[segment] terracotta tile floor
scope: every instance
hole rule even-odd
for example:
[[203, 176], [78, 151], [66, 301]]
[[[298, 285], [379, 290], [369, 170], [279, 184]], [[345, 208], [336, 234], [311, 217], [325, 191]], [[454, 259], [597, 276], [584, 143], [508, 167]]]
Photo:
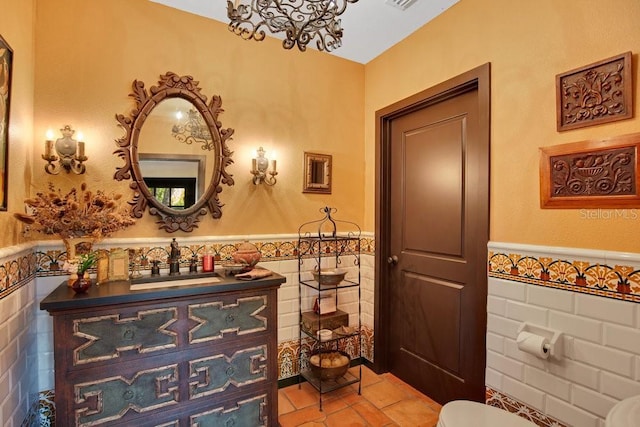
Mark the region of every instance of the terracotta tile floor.
[[[392, 426], [411, 427], [434, 427], [437, 423], [440, 405], [389, 373], [378, 375], [363, 365], [362, 370], [362, 393], [358, 395], [356, 384], [323, 395], [323, 411], [319, 411], [319, 393], [308, 383], [297, 384], [279, 389], [279, 420], [281, 427], [303, 426], [308, 427]], [[350, 369], [357, 375], [358, 366]]]

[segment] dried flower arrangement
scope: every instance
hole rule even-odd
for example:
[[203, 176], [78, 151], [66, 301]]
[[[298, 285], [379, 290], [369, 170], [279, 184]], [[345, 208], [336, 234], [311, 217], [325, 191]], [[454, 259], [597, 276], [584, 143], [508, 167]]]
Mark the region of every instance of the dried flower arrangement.
[[37, 192], [36, 197], [24, 201], [32, 210], [32, 214], [15, 213], [14, 217], [27, 224], [35, 224], [35, 231], [47, 234], [56, 234], [65, 239], [84, 237], [90, 237], [97, 240], [134, 224], [135, 220], [130, 215], [118, 202], [122, 195], [113, 193], [107, 194], [100, 190], [93, 192], [87, 189], [87, 185], [83, 182], [79, 191], [73, 188], [65, 194], [59, 189], [55, 189], [53, 184], [49, 182], [49, 192]]

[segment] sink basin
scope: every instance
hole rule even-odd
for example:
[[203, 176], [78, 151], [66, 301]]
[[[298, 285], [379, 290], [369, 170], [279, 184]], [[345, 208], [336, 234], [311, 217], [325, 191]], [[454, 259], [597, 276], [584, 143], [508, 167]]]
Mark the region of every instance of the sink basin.
[[166, 280], [147, 282], [131, 283], [130, 288], [132, 290], [143, 290], [176, 287], [220, 282], [222, 280], [218, 277], [210, 277], [182, 278], [167, 277]]

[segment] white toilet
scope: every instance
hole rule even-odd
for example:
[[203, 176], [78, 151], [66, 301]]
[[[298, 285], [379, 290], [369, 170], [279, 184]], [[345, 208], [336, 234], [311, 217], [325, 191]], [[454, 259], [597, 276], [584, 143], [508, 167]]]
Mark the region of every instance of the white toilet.
[[623, 400], [616, 404], [609, 412], [605, 421], [605, 427], [623, 427], [640, 426], [640, 396], [635, 396]]
[[528, 421], [521, 417], [498, 408], [481, 403], [470, 401], [459, 400], [447, 403], [442, 407], [437, 425], [437, 427], [466, 427], [470, 426], [479, 427], [496, 427], [500, 426], [519, 427], [536, 427], [534, 423]]
[[[498, 426], [521, 427], [532, 427], [536, 424], [516, 415], [491, 406], [476, 402], [459, 400], [447, 403], [442, 407], [437, 427], [465, 427], [469, 426], [480, 427], [494, 427]], [[613, 407], [606, 417], [605, 427], [635, 427], [640, 426], [640, 396], [634, 396], [620, 402]]]

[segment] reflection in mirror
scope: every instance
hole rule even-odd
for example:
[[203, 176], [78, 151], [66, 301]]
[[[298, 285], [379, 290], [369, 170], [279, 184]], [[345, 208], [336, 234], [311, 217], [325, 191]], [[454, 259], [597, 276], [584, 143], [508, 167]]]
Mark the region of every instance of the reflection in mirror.
[[207, 159], [205, 155], [197, 155], [175, 154], [171, 155], [159, 153], [139, 153], [139, 167], [145, 183], [156, 200], [163, 205], [175, 209], [185, 209], [191, 206], [204, 195], [205, 183], [205, 174]]
[[316, 193], [331, 194], [331, 170], [332, 156], [323, 154], [304, 152], [304, 174], [303, 193]]
[[325, 176], [325, 162], [322, 161], [312, 160], [310, 166], [311, 174], [310, 176], [311, 184], [324, 184]]
[[135, 190], [132, 211], [134, 217], [140, 218], [148, 205], [150, 214], [160, 216], [159, 227], [169, 232], [180, 230], [192, 231], [208, 210], [214, 218], [220, 218], [222, 213], [218, 195], [222, 190], [220, 183], [234, 185], [233, 178], [224, 168], [233, 162], [226, 142], [233, 133], [233, 129], [223, 129], [217, 116], [222, 112], [220, 96], [213, 96], [209, 103], [191, 76], [180, 76], [169, 72], [160, 77], [159, 85], [152, 87], [148, 94], [142, 82], [134, 81], [132, 95], [137, 104], [130, 116], [115, 115], [121, 127], [125, 129], [126, 135], [116, 141], [120, 148], [114, 153], [125, 160], [125, 165], [117, 170], [114, 179], [119, 180], [132, 178], [131, 188]]
[[[201, 113], [194, 109], [194, 105], [182, 98], [168, 98], [159, 102], [147, 117], [138, 137], [138, 152], [139, 164], [142, 176], [146, 182], [148, 178], [192, 178], [196, 180], [197, 186], [194, 200], [185, 204], [183, 209], [191, 206], [204, 195], [204, 189], [207, 188], [215, 172], [215, 146], [212, 135], [207, 126]], [[173, 208], [180, 205], [169, 203], [155, 197], [162, 205]]]

